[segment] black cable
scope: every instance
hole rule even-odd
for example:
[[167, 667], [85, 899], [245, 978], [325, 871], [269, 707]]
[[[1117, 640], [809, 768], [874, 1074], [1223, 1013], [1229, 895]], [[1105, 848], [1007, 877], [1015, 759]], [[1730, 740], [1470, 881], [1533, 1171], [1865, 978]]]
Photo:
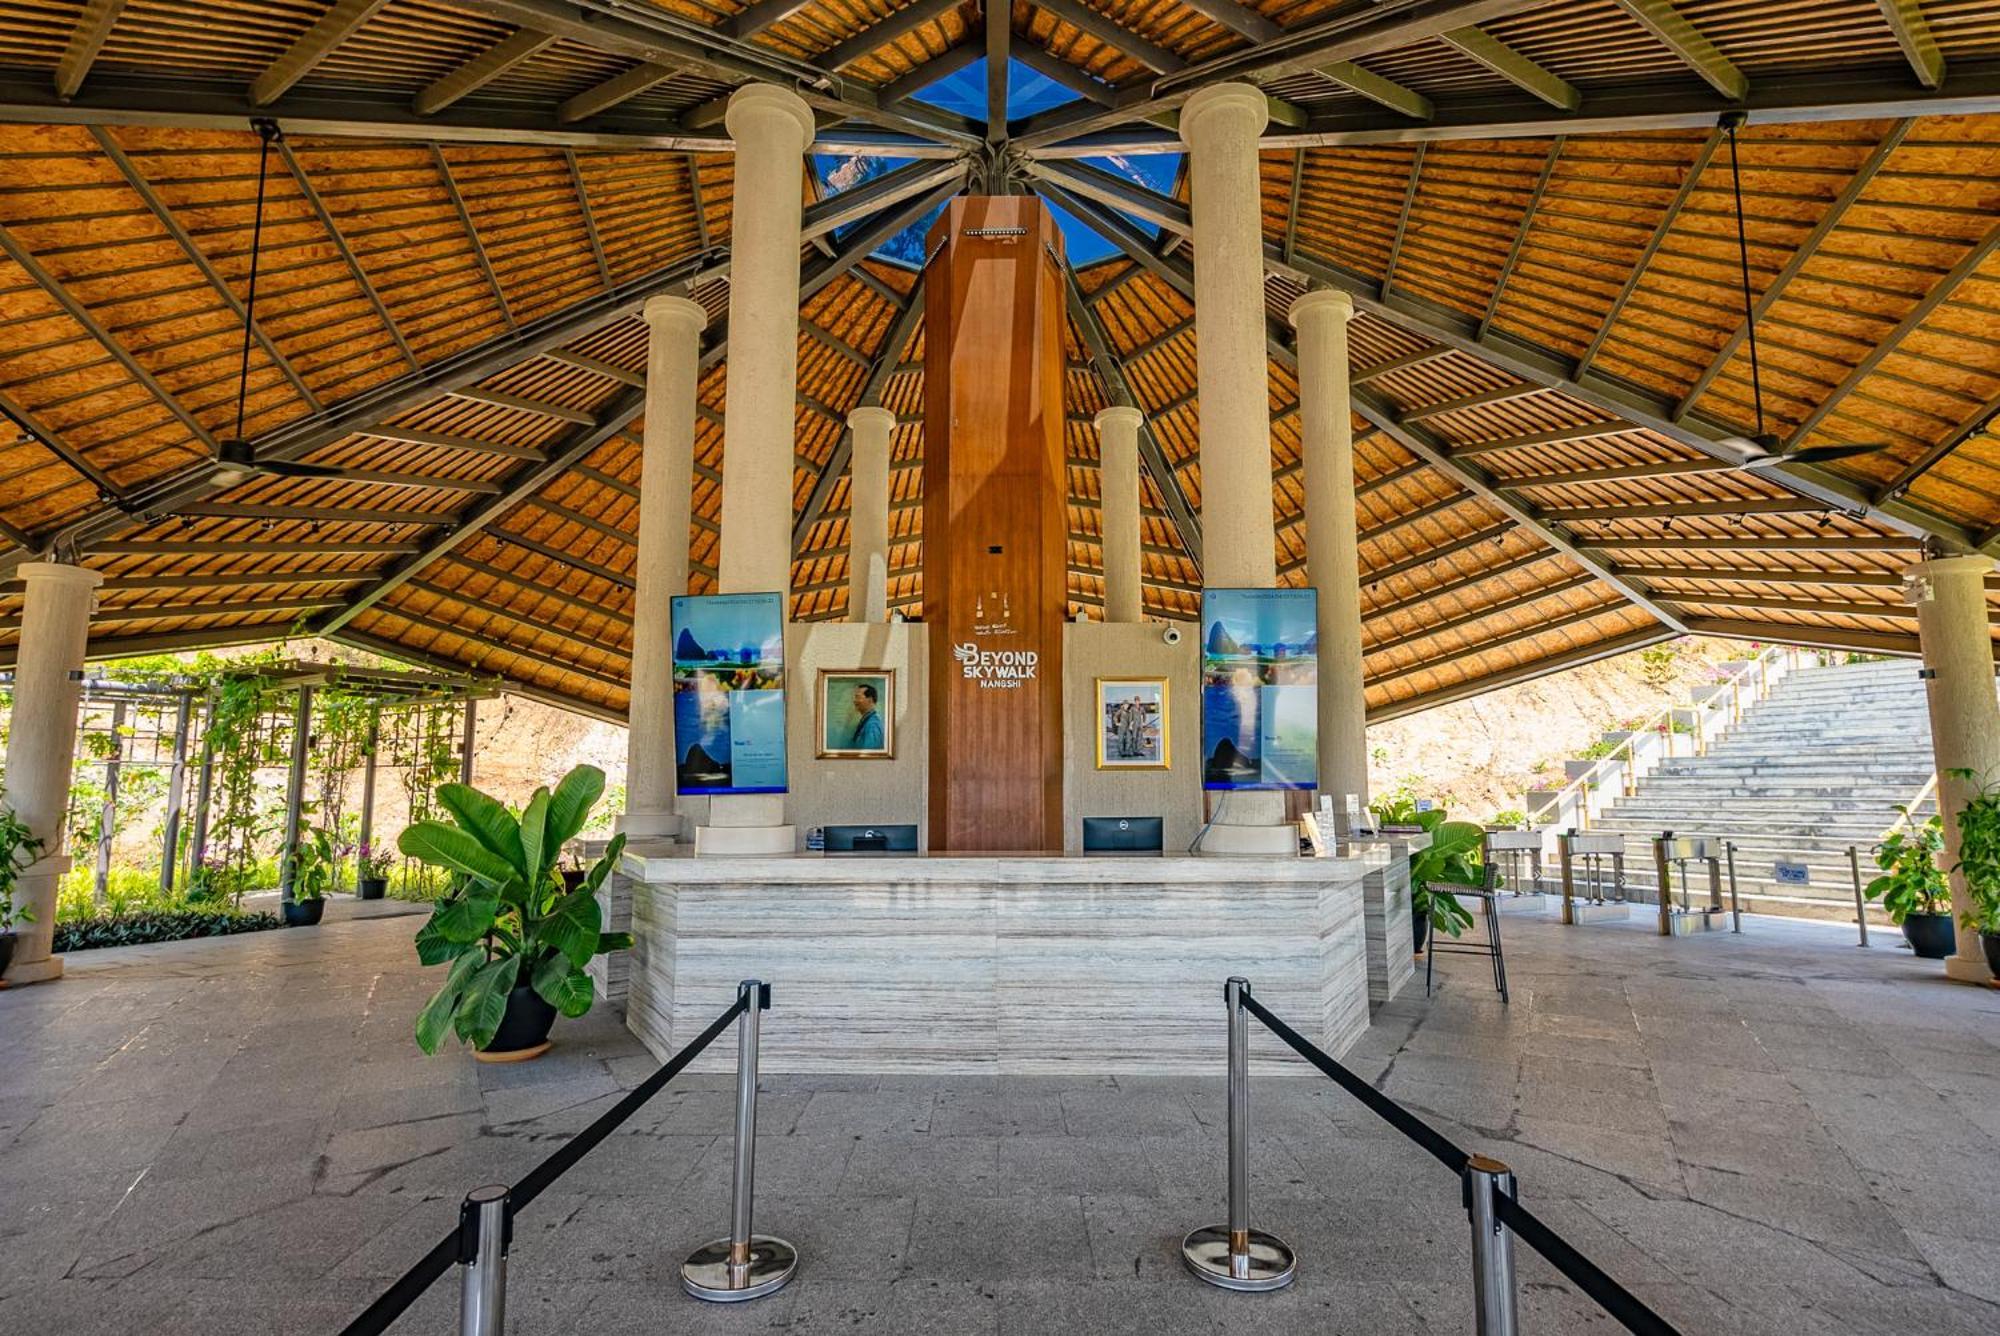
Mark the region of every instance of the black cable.
[[260, 137], [258, 180], [253, 226], [251, 260], [243, 322], [244, 326], [239, 365], [239, 389], [236, 410], [235, 436], [240, 441], [244, 434], [248, 368], [253, 328], [261, 254], [261, 240], [268, 173], [268, 159], [272, 143], [280, 133], [275, 122], [260, 119], [254, 123]]
[[359, 1316], [342, 1329], [341, 1336], [380, 1336], [438, 1279], [458, 1262], [460, 1253], [460, 1230], [454, 1227], [432, 1250], [386, 1290]]
[[1765, 430], [1765, 418], [1761, 387], [1760, 361], [1753, 302], [1737, 141], [1738, 120], [1734, 117], [1725, 119], [1724, 126], [1729, 140], [1733, 195], [1736, 217], [1740, 272], [1744, 301], [1751, 374], [1758, 438], [1763, 437]]
[[1406, 1136], [1435, 1157], [1455, 1174], [1462, 1176], [1470, 1158], [1468, 1154], [1406, 1109], [1398, 1102], [1377, 1089], [1305, 1039], [1267, 1009], [1246, 991], [1241, 996], [1242, 1004], [1277, 1036], [1323, 1073]]

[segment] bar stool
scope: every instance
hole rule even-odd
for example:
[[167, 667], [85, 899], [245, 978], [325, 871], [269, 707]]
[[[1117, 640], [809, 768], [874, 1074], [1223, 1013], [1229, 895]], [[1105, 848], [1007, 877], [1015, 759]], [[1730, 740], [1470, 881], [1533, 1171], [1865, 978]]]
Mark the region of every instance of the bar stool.
[[1506, 1006], [1510, 1001], [1500, 929], [1499, 894], [1495, 886], [1498, 870], [1497, 863], [1489, 861], [1484, 864], [1484, 883], [1478, 886], [1438, 882], [1430, 883], [1430, 890], [1448, 892], [1461, 899], [1471, 898], [1478, 901], [1485, 928], [1485, 942], [1453, 940], [1451, 945], [1443, 945], [1434, 926], [1426, 953], [1426, 996], [1430, 996], [1435, 958], [1441, 952], [1490, 956], [1495, 986]]

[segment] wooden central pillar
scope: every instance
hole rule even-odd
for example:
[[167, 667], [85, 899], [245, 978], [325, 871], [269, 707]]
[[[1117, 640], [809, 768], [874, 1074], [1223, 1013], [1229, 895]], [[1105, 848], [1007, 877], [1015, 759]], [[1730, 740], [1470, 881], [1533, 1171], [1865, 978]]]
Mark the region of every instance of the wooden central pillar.
[[1048, 209], [1033, 196], [954, 198], [928, 237], [925, 288], [924, 614], [933, 631], [930, 659], [930, 847], [963, 851], [1054, 850], [1062, 848], [1062, 629], [1067, 607], [1067, 563], [1062, 238]]

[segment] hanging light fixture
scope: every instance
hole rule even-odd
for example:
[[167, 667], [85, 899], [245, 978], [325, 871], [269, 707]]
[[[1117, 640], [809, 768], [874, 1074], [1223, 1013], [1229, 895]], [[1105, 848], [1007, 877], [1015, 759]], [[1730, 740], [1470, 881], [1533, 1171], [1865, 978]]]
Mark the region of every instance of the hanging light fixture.
[[1739, 470], [1759, 470], [1786, 464], [1823, 463], [1871, 453], [1888, 448], [1888, 443], [1830, 443], [1785, 451], [1775, 434], [1767, 431], [1761, 384], [1761, 369], [1749, 261], [1737, 134], [1748, 115], [1741, 110], [1724, 113], [1719, 122], [1728, 139], [1741, 284], [1757, 432], [1752, 437], [1725, 437], [1722, 442], [1742, 450], [1746, 456], [1733, 467]]

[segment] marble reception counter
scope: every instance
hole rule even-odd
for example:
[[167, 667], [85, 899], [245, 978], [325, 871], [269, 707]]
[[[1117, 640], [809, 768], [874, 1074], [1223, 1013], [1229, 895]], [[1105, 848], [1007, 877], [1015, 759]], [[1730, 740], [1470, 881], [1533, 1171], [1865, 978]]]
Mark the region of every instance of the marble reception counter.
[[[783, 1072], [1081, 1073], [1222, 1072], [1227, 1041], [1221, 987], [1231, 973], [1249, 976], [1260, 998], [1332, 1054], [1340, 1055], [1369, 1024], [1368, 962], [1364, 939], [1363, 879], [1390, 854], [1375, 850], [1358, 857], [1306, 859], [1130, 858], [1031, 854], [900, 858], [709, 858], [627, 855], [635, 943], [627, 1000], [628, 1026], [659, 1056], [670, 1054], [730, 1003], [739, 979], [758, 976], [774, 985], [776, 1002], [762, 1029], [762, 1067]], [[1260, 1065], [1294, 1061], [1275, 1039], [1259, 1033], [1252, 1054]], [[696, 1069], [728, 1070], [734, 1049], [716, 1044]]]

